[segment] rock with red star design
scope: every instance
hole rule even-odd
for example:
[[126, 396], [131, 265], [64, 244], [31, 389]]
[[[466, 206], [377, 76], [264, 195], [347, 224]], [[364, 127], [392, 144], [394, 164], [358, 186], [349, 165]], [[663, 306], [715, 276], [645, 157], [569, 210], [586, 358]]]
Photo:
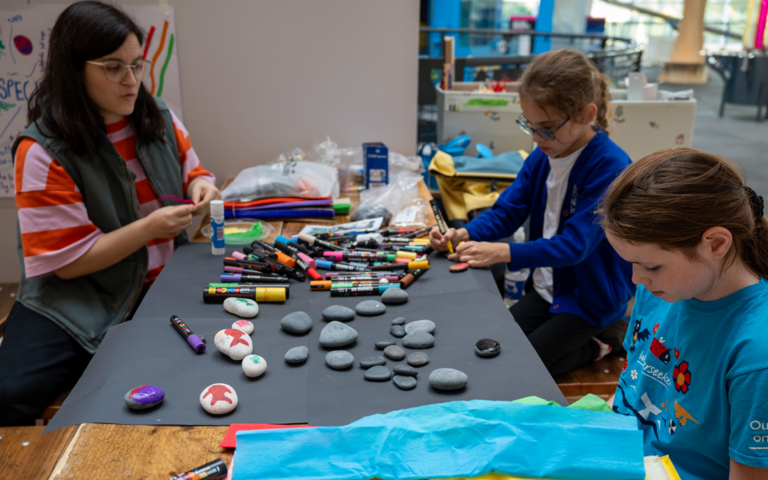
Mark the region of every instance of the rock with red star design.
[[234, 360], [239, 361], [253, 353], [253, 344], [249, 335], [243, 331], [239, 329], [230, 328], [219, 331], [215, 336], [214, 340], [217, 349]]
[[247, 320], [238, 320], [233, 323], [232, 328], [236, 329], [241, 330], [249, 335], [253, 334], [254, 328], [253, 323]]
[[202, 406], [207, 412], [215, 415], [219, 415], [227, 413], [235, 409], [238, 403], [238, 398], [234, 389], [229, 385], [221, 383], [216, 383], [205, 388], [200, 395], [200, 402]]

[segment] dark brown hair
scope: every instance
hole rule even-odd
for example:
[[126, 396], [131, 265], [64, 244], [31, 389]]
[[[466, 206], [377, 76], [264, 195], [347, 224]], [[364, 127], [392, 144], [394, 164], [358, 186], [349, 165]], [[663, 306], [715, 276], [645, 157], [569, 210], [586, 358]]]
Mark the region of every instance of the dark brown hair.
[[568, 49], [562, 49], [537, 55], [523, 72], [518, 89], [521, 98], [540, 107], [551, 107], [580, 122], [586, 105], [593, 103], [598, 107], [594, 122], [608, 133], [609, 129], [607, 118], [610, 96], [608, 89], [609, 79], [598, 71], [596, 67], [582, 52]]
[[729, 265], [737, 258], [741, 259], [749, 269], [764, 278], [768, 278], [768, 221], [763, 217], [761, 201], [746, 186], [743, 178], [735, 166], [723, 158], [688, 148], [662, 150], [647, 156], [631, 165], [613, 182], [603, 200], [599, 212], [604, 230], [621, 239], [638, 244], [655, 244], [666, 250], [680, 251], [690, 259], [696, 259], [695, 249], [702, 240], [702, 234], [711, 227], [720, 226], [729, 230], [733, 238], [733, 247], [729, 253], [730, 259], [724, 266]]
[[[99, 58], [118, 50], [132, 32], [138, 37], [139, 44], [143, 43], [143, 32], [130, 17], [114, 6], [94, 1], [84, 1], [73, 4], [64, 10], [58, 18], [51, 32], [49, 50], [42, 80], [30, 98], [28, 113], [30, 123], [40, 122], [70, 150], [77, 154], [93, 158], [98, 150], [98, 132], [106, 129], [99, 109], [87, 94], [83, 81], [83, 71], [86, 61]], [[138, 139], [144, 142], [163, 141], [165, 132], [165, 124], [158, 107], [142, 84], [139, 89], [133, 112], [130, 116]]]

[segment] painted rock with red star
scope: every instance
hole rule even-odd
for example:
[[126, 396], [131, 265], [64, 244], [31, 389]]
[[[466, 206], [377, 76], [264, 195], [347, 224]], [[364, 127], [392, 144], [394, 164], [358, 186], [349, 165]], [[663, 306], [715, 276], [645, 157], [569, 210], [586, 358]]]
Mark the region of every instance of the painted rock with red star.
[[215, 415], [219, 415], [227, 413], [235, 409], [238, 403], [238, 398], [234, 389], [229, 385], [221, 383], [216, 383], [205, 388], [200, 395], [200, 401], [201, 405], [207, 412]]
[[250, 335], [254, 332], [254, 327], [253, 323], [247, 320], [238, 320], [233, 323], [232, 328], [235, 329], [241, 330], [247, 334]]
[[124, 400], [129, 409], [139, 410], [151, 408], [163, 402], [164, 398], [164, 391], [159, 387], [151, 385], [144, 385], [133, 389], [126, 393]]
[[249, 335], [240, 329], [230, 328], [219, 331], [216, 335], [214, 339], [217, 349], [234, 360], [239, 361], [253, 353], [253, 344]]

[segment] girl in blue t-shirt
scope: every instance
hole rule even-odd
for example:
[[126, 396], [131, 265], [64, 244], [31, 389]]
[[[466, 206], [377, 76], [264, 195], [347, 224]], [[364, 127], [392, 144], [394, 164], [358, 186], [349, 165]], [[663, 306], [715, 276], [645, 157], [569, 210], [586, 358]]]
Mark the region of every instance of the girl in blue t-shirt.
[[621, 257], [633, 264], [633, 282], [639, 285], [625, 344], [628, 355], [612, 405], [616, 413], [636, 417], [644, 436], [646, 455], [669, 455], [683, 479], [768, 478], [768, 353], [765, 343], [768, 315], [768, 223], [763, 216], [763, 199], [747, 186], [735, 167], [718, 157], [691, 149], [670, 149], [654, 153], [631, 165], [612, 185], [602, 203], [602, 225], [611, 244]]

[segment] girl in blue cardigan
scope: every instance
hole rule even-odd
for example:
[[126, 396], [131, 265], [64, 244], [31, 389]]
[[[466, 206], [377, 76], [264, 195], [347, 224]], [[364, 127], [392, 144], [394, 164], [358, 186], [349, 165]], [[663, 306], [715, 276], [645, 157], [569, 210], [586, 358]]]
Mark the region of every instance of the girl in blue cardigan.
[[[608, 95], [606, 80], [580, 51], [560, 50], [540, 55], [526, 67], [519, 86], [520, 102], [523, 112], [517, 121], [522, 129], [532, 135], [538, 146], [528, 157], [513, 184], [504, 191], [491, 209], [458, 230], [449, 229], [443, 237], [436, 227], [429, 236], [435, 250], [446, 251], [449, 240], [457, 249], [451, 258], [479, 267], [501, 262], [508, 262], [510, 270], [531, 269], [524, 296], [510, 311], [552, 375], [556, 376], [603, 357], [612, 348], [594, 338], [623, 316], [633, 292], [631, 285], [631, 266], [619, 257], [607, 241], [595, 217], [596, 206], [611, 182], [631, 163], [627, 154], [609, 139], [606, 132]], [[513, 234], [529, 216], [530, 220], [530, 241], [526, 243], [491, 243]]]

